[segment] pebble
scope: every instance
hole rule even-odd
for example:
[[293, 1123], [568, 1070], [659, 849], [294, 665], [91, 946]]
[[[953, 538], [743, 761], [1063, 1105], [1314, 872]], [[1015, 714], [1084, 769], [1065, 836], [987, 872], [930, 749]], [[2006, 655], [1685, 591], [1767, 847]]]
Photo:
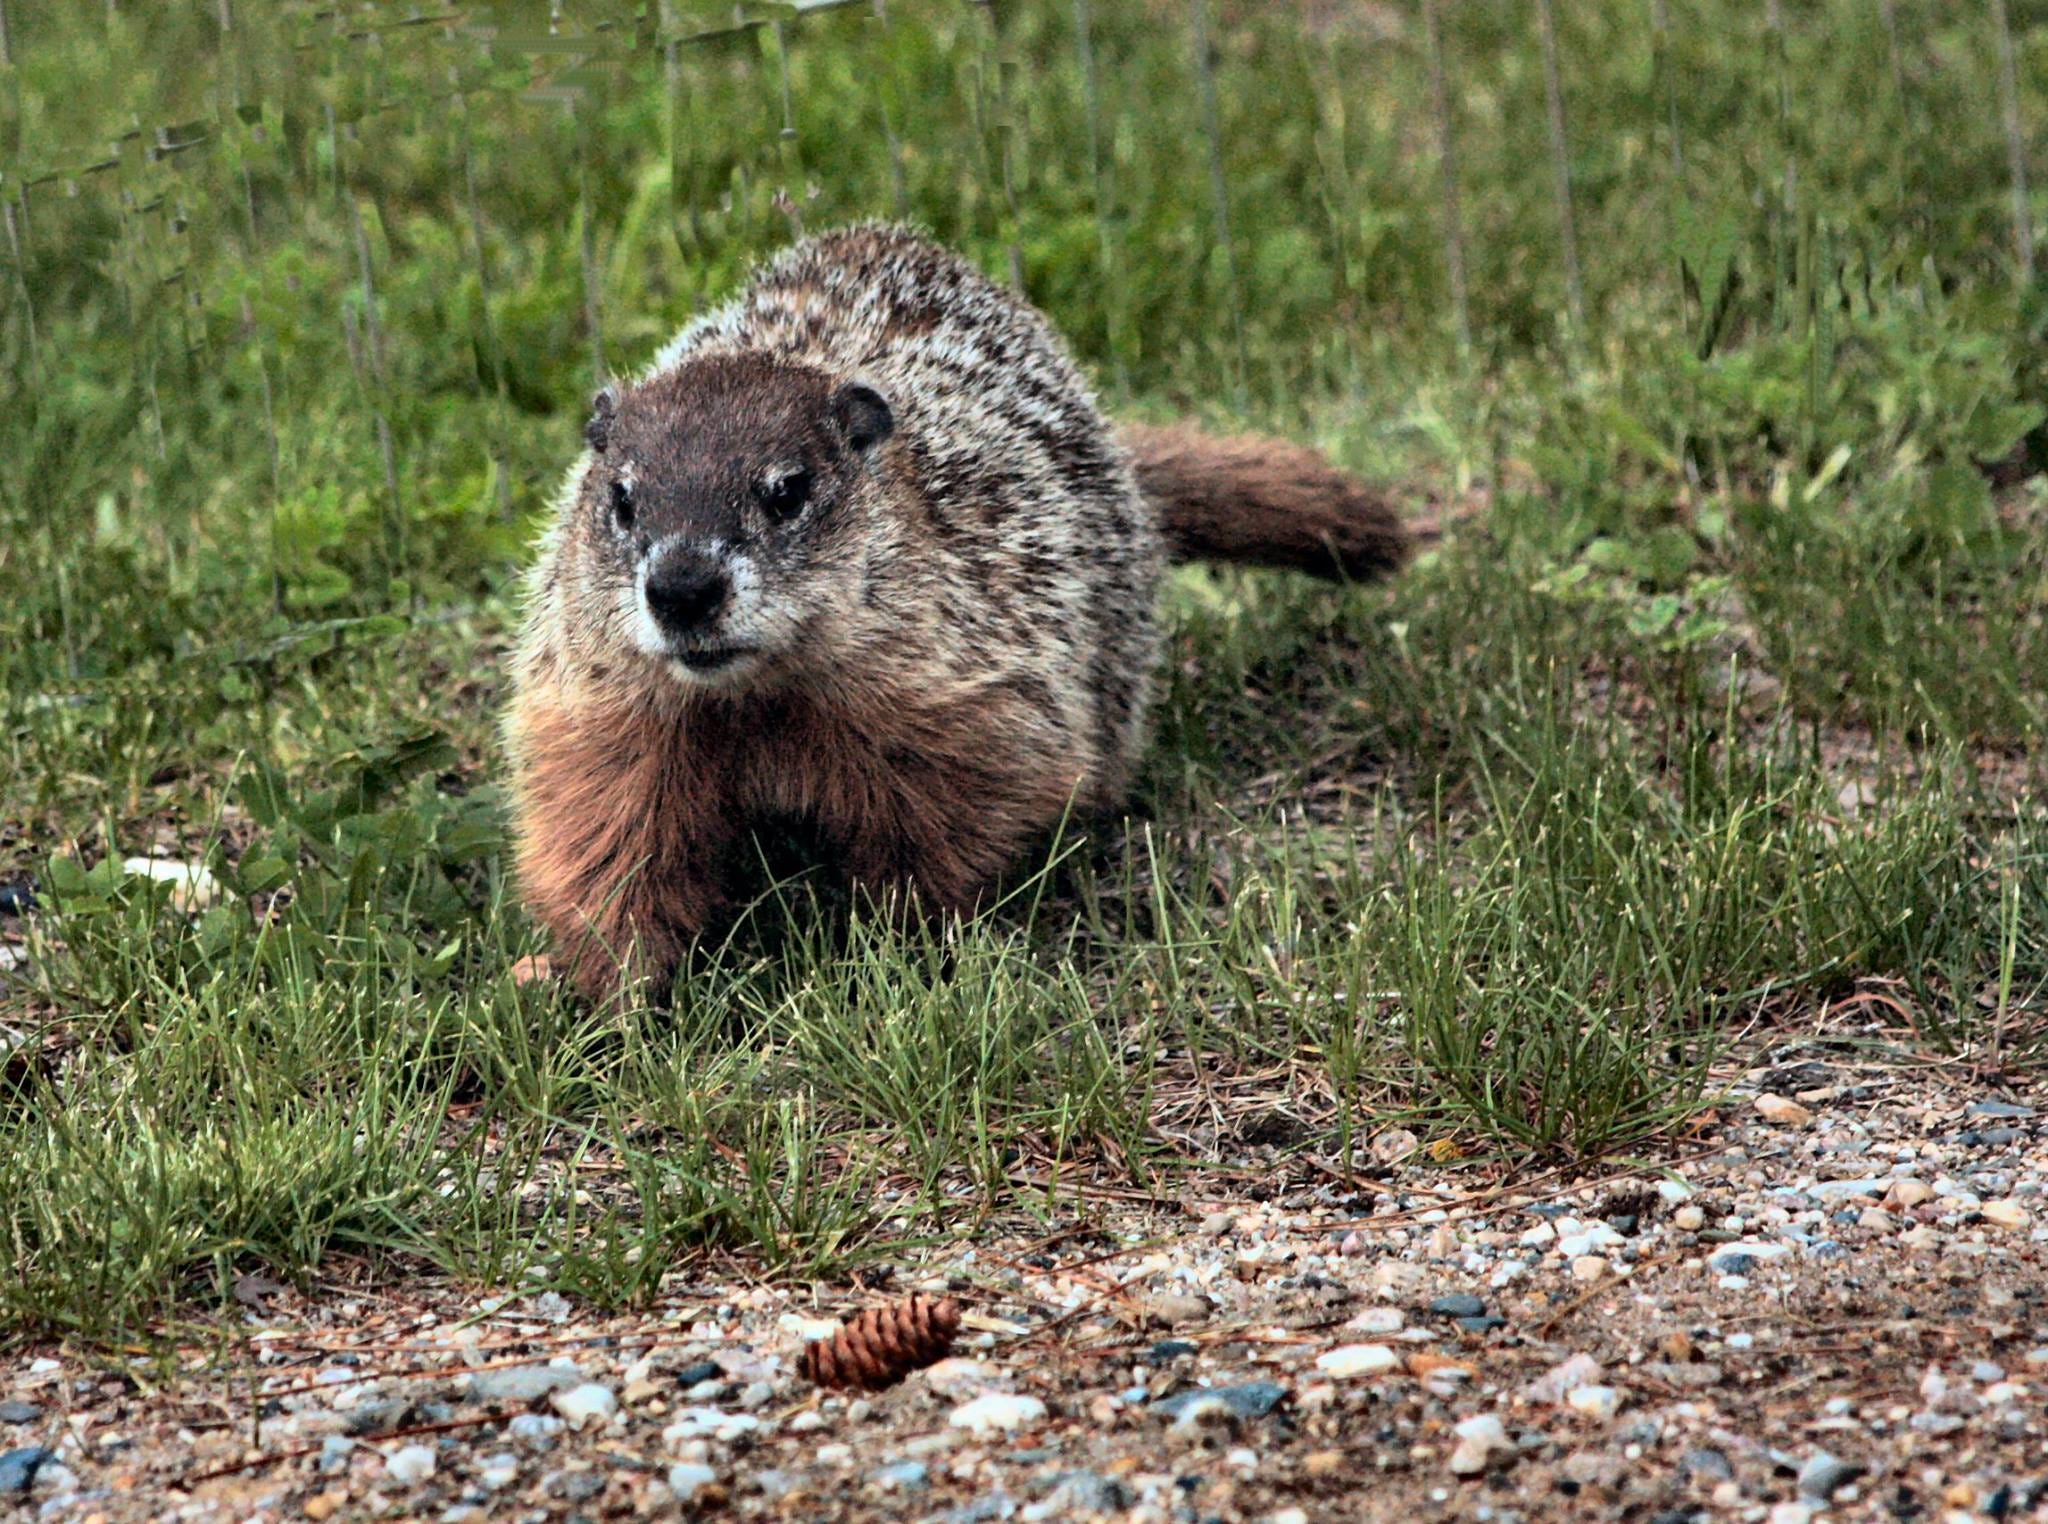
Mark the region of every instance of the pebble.
[[553, 1394], [550, 1400], [555, 1410], [572, 1429], [580, 1430], [593, 1423], [608, 1422], [618, 1414], [619, 1404], [616, 1394], [602, 1383], [587, 1382]]
[[496, 1491], [510, 1485], [517, 1479], [521, 1463], [520, 1457], [514, 1453], [502, 1452], [485, 1456], [476, 1461], [476, 1484], [487, 1490]]
[[424, 1445], [414, 1444], [401, 1447], [385, 1456], [384, 1463], [386, 1473], [392, 1481], [405, 1486], [414, 1485], [432, 1476], [436, 1468], [436, 1455], [432, 1449]]
[[12, 1450], [0, 1455], [0, 1495], [29, 1492], [40, 1470], [57, 1459], [55, 1452], [45, 1447], [37, 1446]]
[[573, 1366], [523, 1365], [472, 1373], [469, 1377], [470, 1393], [477, 1400], [489, 1402], [531, 1402], [582, 1380], [582, 1372]]
[[1183, 1293], [1165, 1293], [1151, 1299], [1147, 1305], [1148, 1316], [1157, 1325], [1171, 1329], [1194, 1325], [1206, 1321], [1212, 1314], [1212, 1306], [1206, 1298]]
[[1435, 1315], [1452, 1318], [1485, 1316], [1486, 1308], [1483, 1298], [1470, 1294], [1450, 1294], [1435, 1298], [1429, 1305], [1429, 1311]]
[[348, 1502], [348, 1495], [341, 1490], [328, 1489], [307, 1499], [301, 1506], [302, 1514], [319, 1524], [337, 1514]]
[[357, 1440], [341, 1435], [329, 1435], [323, 1440], [317, 1466], [322, 1473], [332, 1473], [346, 1468], [350, 1454], [357, 1448]]
[[1233, 1415], [1243, 1419], [1256, 1419], [1266, 1417], [1286, 1397], [1286, 1389], [1271, 1382], [1260, 1381], [1236, 1385], [1187, 1391], [1163, 1398], [1152, 1404], [1153, 1410], [1162, 1416], [1177, 1419], [1190, 1406], [1209, 1398], [1219, 1399]]
[[1004, 1393], [989, 1393], [956, 1407], [947, 1418], [949, 1426], [978, 1434], [1013, 1431], [1043, 1419], [1048, 1412], [1044, 1402], [1034, 1397]]
[[1527, 1384], [1522, 1391], [1531, 1403], [1551, 1405], [1561, 1402], [1567, 1393], [1575, 1388], [1597, 1383], [1603, 1374], [1601, 1365], [1589, 1355], [1579, 1352]]
[[1980, 1101], [1970, 1103], [1966, 1109], [1966, 1115], [2011, 1120], [2032, 1120], [2037, 1114], [2035, 1107], [2004, 1101]]
[[1682, 1231], [1691, 1232], [1699, 1230], [1705, 1224], [1705, 1211], [1697, 1204], [1688, 1204], [1678, 1208], [1672, 1215], [1673, 1225]]
[[712, 1467], [698, 1463], [680, 1462], [671, 1466], [667, 1474], [667, 1483], [671, 1493], [677, 1502], [686, 1503], [694, 1499], [698, 1492], [715, 1482], [717, 1474]]
[[663, 1431], [664, 1442], [673, 1447], [688, 1440], [704, 1437], [728, 1440], [759, 1428], [761, 1421], [751, 1415], [728, 1413], [717, 1409], [699, 1407], [683, 1409]]
[[1340, 1379], [1377, 1375], [1400, 1368], [1401, 1359], [1389, 1346], [1378, 1344], [1358, 1344], [1338, 1347], [1319, 1356], [1315, 1362], [1318, 1369], [1330, 1376]]
[[1480, 1474], [1496, 1463], [1513, 1457], [1518, 1449], [1507, 1434], [1498, 1416], [1487, 1414], [1465, 1419], [1453, 1428], [1458, 1441], [1449, 1459], [1449, 1468], [1454, 1475], [1469, 1476]]
[[43, 1416], [43, 1409], [33, 1403], [16, 1400], [0, 1401], [0, 1423], [16, 1425], [32, 1423]]
[[1596, 1255], [1582, 1255], [1571, 1260], [1570, 1270], [1574, 1279], [1583, 1282], [1598, 1282], [1610, 1274], [1612, 1267], [1606, 1258]]
[[1121, 1514], [1132, 1508], [1135, 1500], [1129, 1487], [1123, 1482], [1091, 1470], [1078, 1470], [1062, 1474], [1043, 1502], [1026, 1512], [1026, 1517], [1065, 1520], [1080, 1517]]
[[1994, 1200], [1983, 1204], [1979, 1210], [1984, 1219], [2001, 1227], [2016, 1229], [2026, 1227], [2031, 1220], [2029, 1212], [2018, 1202], [2013, 1200]]
[[1769, 1121], [1781, 1125], [1796, 1126], [1812, 1121], [1813, 1113], [1803, 1106], [1789, 1099], [1768, 1093], [1757, 1096], [1753, 1103], [1755, 1110]]
[[1590, 1384], [1573, 1388], [1566, 1396], [1566, 1404], [1581, 1415], [1600, 1421], [1612, 1419], [1618, 1411], [1621, 1404], [1620, 1394], [1614, 1387], [1601, 1384]]
[[1797, 1487], [1802, 1496], [1823, 1502], [1831, 1498], [1835, 1492], [1864, 1473], [1863, 1465], [1842, 1460], [1823, 1450], [1817, 1452], [1801, 1466], [1797, 1474]]
[[1178, 1357], [1199, 1354], [1199, 1346], [1191, 1342], [1182, 1340], [1163, 1340], [1154, 1344], [1147, 1357], [1149, 1362], [1156, 1365], [1165, 1364]]
[[1388, 1335], [1401, 1332], [1406, 1326], [1405, 1315], [1399, 1308], [1376, 1306], [1362, 1312], [1351, 1319], [1345, 1325], [1347, 1330], [1365, 1333]]
[[883, 1467], [875, 1475], [875, 1482], [886, 1489], [910, 1491], [922, 1491], [930, 1485], [930, 1470], [923, 1462], [906, 1461]]

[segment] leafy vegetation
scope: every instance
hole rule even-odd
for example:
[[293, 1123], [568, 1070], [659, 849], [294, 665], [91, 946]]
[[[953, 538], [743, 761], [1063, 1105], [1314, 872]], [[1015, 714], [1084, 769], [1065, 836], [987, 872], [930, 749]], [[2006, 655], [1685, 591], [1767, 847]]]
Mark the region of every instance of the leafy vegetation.
[[[1060, 8], [973, 4], [505, 6], [449, 18], [400, 6], [96, 7], [8, 0], [0, 111], [7, 398], [0, 410], [0, 867], [39, 898], [0, 996], [0, 1223], [14, 1265], [0, 1303], [14, 1327], [112, 1334], [226, 1294], [249, 1266], [307, 1275], [350, 1255], [631, 1300], [692, 1254], [746, 1253], [783, 1272], [827, 1271], [998, 1211], [1071, 1208], [1082, 1178], [1170, 1190], [1184, 1173], [1367, 1168], [1366, 1140], [1398, 1122], [1468, 1154], [1588, 1156], [1642, 1143], [1712, 1099], [1712, 1063], [1734, 1032], [1877, 994], [1928, 1044], [2011, 1065], [2037, 1058], [2048, 957], [2048, 847], [2038, 795], [2048, 687], [2048, 283], [2019, 256], [1990, 17], [1813, 0], [1768, 19], [1734, 0], [1560, 10], [1561, 100], [1547, 101], [1534, 7], [1439, 3], [1443, 110], [1420, 7], [1102, 0]], [[1390, 587], [1331, 589], [1253, 572], [1180, 574], [1153, 761], [1129, 820], [1077, 829], [991, 913], [934, 940], [831, 911], [800, 881], [689, 973], [673, 1010], [585, 1006], [521, 970], [535, 946], [505, 876], [494, 718], [517, 568], [574, 445], [595, 376], [630, 367], [794, 231], [874, 214], [916, 218], [1045, 306], [1122, 413], [1283, 430], [1449, 511], [1452, 532]], [[2038, 166], [2048, 24], [2012, 37]], [[208, 865], [211, 900], [122, 869], [136, 854]], [[1574, 310], [1560, 236], [1569, 210], [1583, 299]]]

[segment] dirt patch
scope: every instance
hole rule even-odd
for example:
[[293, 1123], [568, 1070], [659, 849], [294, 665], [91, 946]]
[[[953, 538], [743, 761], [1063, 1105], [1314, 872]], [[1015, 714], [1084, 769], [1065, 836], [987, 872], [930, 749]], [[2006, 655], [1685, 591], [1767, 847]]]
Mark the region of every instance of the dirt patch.
[[[675, 1282], [651, 1312], [598, 1318], [551, 1293], [485, 1301], [445, 1285], [300, 1294], [251, 1277], [243, 1327], [182, 1357], [183, 1371], [54, 1348], [14, 1358], [0, 1411], [0, 1482], [49, 1519], [569, 1519], [712, 1514], [777, 1519], [1210, 1520], [1617, 1518], [2019, 1518], [2048, 1502], [2048, 1098], [1923, 1065], [1898, 1068], [1831, 1044], [1758, 1055], [1720, 1113], [1641, 1167], [1491, 1181], [1442, 1167], [1397, 1133], [1378, 1140], [1388, 1179], [1283, 1192], [1276, 1200], [1087, 1201], [1085, 1211], [956, 1244], [868, 1289]], [[967, 1309], [953, 1356], [876, 1395], [824, 1393], [796, 1374], [799, 1350], [843, 1315], [919, 1289], [951, 1292]]]

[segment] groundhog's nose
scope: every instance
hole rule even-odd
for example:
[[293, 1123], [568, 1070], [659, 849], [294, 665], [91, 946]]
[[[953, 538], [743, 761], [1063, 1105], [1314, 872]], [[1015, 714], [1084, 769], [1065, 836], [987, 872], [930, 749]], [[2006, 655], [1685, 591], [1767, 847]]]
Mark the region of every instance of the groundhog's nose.
[[647, 575], [644, 594], [650, 613], [666, 633], [680, 638], [698, 632], [721, 610], [731, 589], [726, 572], [716, 561], [693, 551], [679, 549], [660, 554]]

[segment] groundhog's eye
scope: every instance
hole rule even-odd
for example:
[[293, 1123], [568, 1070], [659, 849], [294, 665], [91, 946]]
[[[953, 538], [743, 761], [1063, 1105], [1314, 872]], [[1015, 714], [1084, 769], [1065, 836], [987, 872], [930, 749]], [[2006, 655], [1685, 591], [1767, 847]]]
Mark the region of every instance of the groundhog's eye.
[[634, 523], [635, 509], [629, 484], [622, 480], [615, 480], [610, 484], [611, 508], [614, 521], [620, 530], [630, 530]]
[[812, 476], [806, 469], [799, 468], [772, 474], [762, 479], [756, 486], [756, 495], [766, 513], [775, 521], [787, 521], [797, 516], [808, 502], [812, 488]]

